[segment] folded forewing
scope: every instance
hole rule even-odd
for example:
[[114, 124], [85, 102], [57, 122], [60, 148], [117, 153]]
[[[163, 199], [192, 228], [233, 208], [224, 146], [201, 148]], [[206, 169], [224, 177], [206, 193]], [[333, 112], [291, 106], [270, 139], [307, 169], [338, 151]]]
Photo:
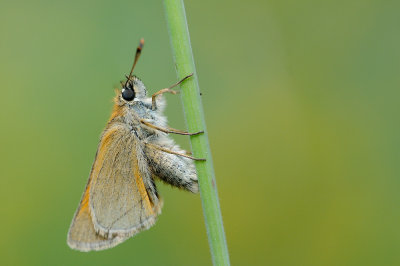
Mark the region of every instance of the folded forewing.
[[115, 237], [128, 237], [154, 224], [158, 211], [158, 200], [151, 194], [145, 184], [146, 180], [151, 179], [151, 174], [143, 157], [143, 153], [139, 149], [136, 136], [124, 126], [114, 126], [106, 130], [103, 134], [91, 175], [92, 182], [90, 186], [89, 206], [92, 219], [96, 232], [107, 239], [111, 239]]

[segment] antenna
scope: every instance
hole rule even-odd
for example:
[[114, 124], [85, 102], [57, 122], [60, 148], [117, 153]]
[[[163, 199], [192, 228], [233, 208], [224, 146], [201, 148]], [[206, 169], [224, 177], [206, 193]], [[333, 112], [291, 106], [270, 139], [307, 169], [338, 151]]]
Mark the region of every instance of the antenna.
[[144, 40], [143, 37], [140, 41], [139, 46], [137, 47], [135, 56], [134, 60], [129, 76], [127, 77], [127, 81], [125, 84], [126, 87], [127, 82], [130, 80], [132, 76], [133, 71], [141, 54], [142, 49], [144, 44]]

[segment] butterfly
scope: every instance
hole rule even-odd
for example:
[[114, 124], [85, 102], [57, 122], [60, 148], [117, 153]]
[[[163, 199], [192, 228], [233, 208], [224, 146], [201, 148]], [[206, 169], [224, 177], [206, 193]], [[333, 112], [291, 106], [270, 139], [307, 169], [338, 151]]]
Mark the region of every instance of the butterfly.
[[68, 232], [67, 243], [73, 249], [81, 251], [103, 250], [113, 247], [126, 240], [141, 231], [150, 228], [155, 222], [161, 211], [163, 202], [157, 191], [155, 180], [159, 179], [173, 186], [195, 193], [199, 191], [197, 176], [193, 160], [205, 160], [192, 157], [183, 150], [170, 138], [168, 134], [195, 135], [203, 133], [202, 131], [193, 133], [172, 129], [167, 126], [167, 119], [163, 114], [166, 104], [163, 93], [178, 93], [173, 88], [192, 76], [188, 75], [178, 82], [168, 88], [162, 89], [148, 98], [146, 88], [141, 80], [132, 74], [141, 53], [144, 43], [142, 38], [136, 52], [134, 62], [125, 82], [121, 82], [122, 89], [116, 91], [113, 110], [110, 118], [101, 136], [96, 155], [85, 190]]

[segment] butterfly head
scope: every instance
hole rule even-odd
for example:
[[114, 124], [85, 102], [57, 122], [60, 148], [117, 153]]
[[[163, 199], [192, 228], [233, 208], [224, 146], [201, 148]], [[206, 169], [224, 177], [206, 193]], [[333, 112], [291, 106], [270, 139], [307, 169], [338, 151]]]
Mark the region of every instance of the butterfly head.
[[120, 93], [120, 98], [127, 103], [143, 99], [146, 97], [147, 93], [146, 89], [143, 83], [138, 77], [134, 76], [130, 77], [127, 77], [126, 83], [122, 83], [122, 89]]

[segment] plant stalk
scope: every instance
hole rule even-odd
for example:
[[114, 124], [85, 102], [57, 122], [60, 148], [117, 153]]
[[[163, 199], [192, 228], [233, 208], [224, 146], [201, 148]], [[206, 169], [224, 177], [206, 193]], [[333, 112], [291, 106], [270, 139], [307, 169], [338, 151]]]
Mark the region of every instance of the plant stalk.
[[186, 122], [189, 132], [194, 132], [203, 131], [206, 133], [190, 137], [192, 152], [194, 157], [207, 159], [205, 161], [195, 161], [202, 203], [212, 260], [214, 265], [230, 265], [229, 256], [224, 230], [216, 185], [215, 177], [210, 149], [208, 139], [201, 100], [201, 96], [193, 57], [183, 0], [164, 0], [165, 11], [178, 79], [179, 80], [189, 74], [193, 73], [193, 76], [181, 84], [181, 94]]

